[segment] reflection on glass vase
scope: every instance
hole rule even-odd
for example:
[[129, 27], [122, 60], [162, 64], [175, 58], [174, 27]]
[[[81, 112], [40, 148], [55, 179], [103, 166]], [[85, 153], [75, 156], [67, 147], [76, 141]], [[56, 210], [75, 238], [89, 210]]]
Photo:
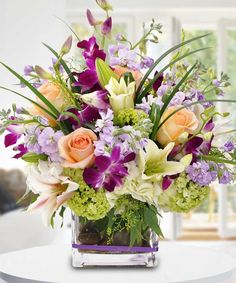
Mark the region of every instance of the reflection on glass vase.
[[142, 237], [142, 241], [138, 243], [136, 242], [131, 248], [129, 245], [130, 239], [130, 235], [128, 231], [124, 230], [120, 232], [115, 232], [111, 238], [99, 231], [98, 222], [94, 221], [85, 220], [85, 218], [79, 217], [72, 213], [72, 263], [73, 267], [100, 266], [140, 266], [153, 267], [157, 266], [158, 238], [156, 234], [149, 228]]

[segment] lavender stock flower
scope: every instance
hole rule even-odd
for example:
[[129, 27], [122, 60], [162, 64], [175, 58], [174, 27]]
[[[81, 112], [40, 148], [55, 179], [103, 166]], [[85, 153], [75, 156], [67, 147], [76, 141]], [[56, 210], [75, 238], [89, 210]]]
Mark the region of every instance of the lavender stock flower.
[[110, 156], [97, 156], [95, 159], [95, 164], [96, 168], [87, 168], [84, 170], [83, 177], [86, 183], [90, 185], [95, 189], [103, 188], [110, 192], [114, 191], [115, 187], [123, 185], [122, 179], [128, 174], [128, 170], [124, 164], [131, 161], [136, 157], [134, 153], [129, 154], [122, 159], [121, 158], [121, 150], [119, 146], [115, 146], [112, 151]]
[[223, 146], [223, 148], [226, 152], [230, 152], [234, 150], [235, 148], [234, 143], [232, 141], [227, 141]]

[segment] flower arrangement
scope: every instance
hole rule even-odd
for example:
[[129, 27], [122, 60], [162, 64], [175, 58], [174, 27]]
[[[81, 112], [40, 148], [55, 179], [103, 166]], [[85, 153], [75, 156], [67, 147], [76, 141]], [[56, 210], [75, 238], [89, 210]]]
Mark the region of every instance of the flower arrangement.
[[[45, 225], [53, 225], [53, 219], [57, 213], [63, 217], [64, 210], [68, 207], [84, 221], [93, 221], [99, 224], [109, 244], [117, 232], [129, 231], [128, 246], [139, 244], [146, 230], [151, 229], [159, 236], [163, 236], [159, 224], [160, 211], [188, 212], [203, 202], [208, 196], [211, 184], [217, 181], [221, 184], [229, 184], [235, 181], [236, 150], [233, 135], [224, 141], [220, 136], [227, 137], [228, 131], [223, 129], [222, 122], [230, 113], [220, 113], [215, 106], [217, 102], [236, 102], [232, 100], [223, 99], [224, 90], [229, 84], [227, 75], [223, 74], [217, 79], [215, 71], [211, 68], [207, 69], [202, 63], [198, 62], [190, 67], [186, 58], [197, 52], [203, 52], [206, 48], [195, 50], [188, 50], [188, 44], [207, 35], [185, 40], [168, 50], [155, 61], [146, 55], [146, 46], [149, 41], [158, 43], [157, 33], [161, 33], [161, 26], [153, 20], [149, 26], [145, 26], [144, 33], [138, 42], [133, 44], [122, 34], [116, 35], [115, 44], [109, 44], [112, 34], [112, 19], [109, 14], [113, 7], [105, 0], [95, 0], [104, 11], [106, 16], [105, 20], [96, 20], [91, 11], [87, 10], [88, 23], [94, 27], [95, 34], [87, 40], [79, 40], [76, 35], [77, 47], [81, 52], [80, 63], [78, 67], [69, 55], [72, 44], [72, 35], [67, 39], [58, 53], [50, 45], [44, 44], [53, 54], [53, 65], [47, 70], [39, 66], [25, 66], [23, 77], [5, 64], [0, 63], [20, 81], [22, 88], [26, 87], [35, 94], [36, 99], [32, 99], [21, 93], [2, 87], [1, 88], [27, 99], [31, 105], [27, 108], [18, 108], [14, 104], [10, 110], [0, 112], [1, 134], [5, 133], [5, 147], [11, 147], [15, 152], [14, 158], [24, 160], [28, 165], [27, 183], [28, 187], [26, 194], [32, 196], [32, 201], [28, 208], [28, 212], [41, 211]], [[158, 64], [171, 53], [170, 62], [161, 69]]]

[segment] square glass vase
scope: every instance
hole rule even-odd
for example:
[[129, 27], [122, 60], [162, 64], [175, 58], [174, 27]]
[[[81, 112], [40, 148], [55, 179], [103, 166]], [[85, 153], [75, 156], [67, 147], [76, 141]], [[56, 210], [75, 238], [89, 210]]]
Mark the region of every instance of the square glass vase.
[[133, 266], [156, 267], [158, 263], [158, 237], [150, 228], [145, 234], [141, 243], [130, 247], [129, 242], [130, 237], [128, 231], [116, 232], [113, 237], [112, 242], [107, 243], [107, 239], [96, 229], [94, 221], [87, 221], [83, 223], [82, 219], [72, 213], [72, 267], [79, 268], [91, 266]]

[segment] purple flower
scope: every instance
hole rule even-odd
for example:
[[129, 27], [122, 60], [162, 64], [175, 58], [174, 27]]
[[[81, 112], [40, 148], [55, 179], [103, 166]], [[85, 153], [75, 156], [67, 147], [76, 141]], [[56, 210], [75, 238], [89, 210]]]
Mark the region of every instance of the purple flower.
[[184, 147], [184, 151], [186, 154], [190, 154], [190, 152], [193, 156], [193, 161], [196, 161], [197, 158], [200, 153], [206, 155], [208, 154], [211, 148], [211, 144], [212, 140], [208, 141], [203, 140], [203, 138], [196, 136], [195, 137], [191, 139], [187, 142], [186, 143]]
[[28, 65], [24, 67], [24, 75], [27, 76], [31, 74], [34, 70], [34, 67], [32, 65]]
[[110, 17], [108, 18], [107, 18], [101, 26], [101, 31], [102, 35], [106, 36], [110, 34], [111, 33], [112, 25], [112, 18]]
[[41, 147], [42, 148], [42, 152], [50, 156], [52, 154], [54, 154], [58, 152], [58, 141], [63, 135], [64, 134], [60, 131], [53, 132], [55, 131], [52, 128], [48, 127], [47, 127], [43, 129], [43, 130], [38, 136], [38, 143]]
[[151, 109], [151, 107], [153, 103], [159, 105], [161, 109], [161, 107], [162, 107], [164, 103], [163, 102], [159, 96], [157, 97], [152, 96], [154, 95], [148, 95], [142, 99], [142, 103], [136, 105], [136, 108], [139, 109], [143, 110], [145, 113], [149, 114], [149, 113]]
[[215, 79], [212, 81], [212, 82], [214, 86], [219, 87], [220, 87], [221, 83], [219, 80]]
[[210, 132], [214, 129], [215, 125], [212, 119], [210, 119], [206, 124], [204, 127], [204, 131], [206, 132]]
[[14, 151], [20, 151], [15, 155], [12, 157], [18, 159], [20, 158], [25, 154], [29, 151], [28, 150], [27, 148], [24, 144], [21, 144], [17, 145], [15, 148], [14, 146]]
[[42, 152], [41, 146], [38, 143], [38, 137], [41, 133], [41, 129], [37, 126], [31, 126], [26, 129], [25, 137], [25, 141], [24, 139], [25, 144], [28, 149], [29, 152], [33, 152], [37, 154], [41, 154]]
[[118, 43], [118, 45], [110, 45], [108, 49], [108, 50], [110, 57], [110, 65], [112, 66], [119, 65], [125, 67], [127, 66], [130, 69], [135, 70], [139, 70], [140, 68], [140, 64], [137, 59], [137, 55], [135, 51], [131, 50], [126, 46], [124, 44]]
[[74, 130], [78, 128], [83, 126], [86, 123], [90, 123], [100, 118], [99, 112], [97, 108], [85, 105], [85, 107], [80, 111], [76, 108], [70, 108], [66, 110], [66, 112], [70, 112], [76, 116], [77, 118], [78, 119], [74, 119], [72, 116], [66, 115], [62, 115], [58, 118], [60, 122], [61, 121], [68, 121], [71, 125]]
[[170, 176], [165, 176], [163, 177], [162, 186], [162, 190], [164, 191], [168, 189], [173, 182], [174, 181], [171, 177], [170, 179]]
[[231, 173], [226, 169], [222, 172], [224, 173], [222, 175], [219, 179], [219, 183], [222, 184], [227, 184], [231, 183], [231, 182], [233, 179], [233, 177]]
[[208, 186], [211, 182], [215, 181], [217, 177], [217, 173], [214, 170], [214, 168], [211, 168], [209, 164], [205, 161], [198, 161], [187, 167], [186, 172], [187, 172], [189, 177], [192, 181], [197, 183], [201, 186]]
[[96, 168], [87, 168], [84, 170], [83, 177], [86, 183], [90, 185], [95, 189], [103, 188], [110, 192], [114, 191], [116, 186], [121, 186], [123, 183], [122, 179], [128, 175], [128, 170], [124, 164], [131, 161], [135, 159], [135, 154], [131, 153], [127, 155], [121, 160], [121, 150], [119, 146], [115, 146], [112, 151], [110, 156], [97, 156], [95, 159], [95, 164]]
[[93, 35], [88, 41], [86, 40], [80, 41], [77, 45], [78, 48], [84, 49], [83, 53], [82, 53], [87, 65], [88, 69], [80, 73], [78, 73], [74, 74], [78, 77], [78, 81], [73, 85], [75, 86], [81, 86], [83, 92], [90, 89], [95, 86], [98, 82], [98, 79], [96, 71], [95, 62], [97, 58], [100, 58], [105, 61], [106, 55], [104, 51], [99, 49], [99, 47], [96, 42], [96, 39]]
[[234, 150], [235, 148], [234, 143], [232, 141], [228, 141], [224, 144], [223, 148], [226, 152], [230, 152]]
[[141, 63], [141, 69], [148, 68], [149, 68], [153, 65], [154, 61], [151, 57], [145, 56], [146, 57], [142, 58]]
[[96, 108], [100, 109], [100, 110], [109, 108], [110, 104], [109, 105], [108, 92], [105, 90], [99, 90], [91, 93], [88, 93], [81, 95], [81, 100], [88, 105]]
[[123, 37], [124, 36], [120, 33], [118, 33], [115, 38], [117, 42], [118, 41], [122, 41]]
[[178, 91], [171, 100], [170, 105], [171, 106], [183, 105], [182, 104], [185, 98], [185, 93], [181, 91]]
[[[156, 80], [153, 85], [153, 89], [156, 93], [158, 91], [161, 86], [161, 85], [163, 81], [163, 77], [164, 79], [163, 74], [161, 74]], [[159, 73], [157, 72], [155, 72], [154, 77]]]
[[92, 14], [92, 13], [88, 8], [86, 13], [88, 21], [90, 25], [95, 27], [96, 25], [100, 24], [100, 22], [96, 20]]
[[6, 128], [6, 130], [11, 133], [6, 135], [4, 139], [4, 143], [5, 147], [8, 147], [15, 144], [22, 135], [23, 134], [23, 130], [21, 126], [17, 125], [12, 125]]

